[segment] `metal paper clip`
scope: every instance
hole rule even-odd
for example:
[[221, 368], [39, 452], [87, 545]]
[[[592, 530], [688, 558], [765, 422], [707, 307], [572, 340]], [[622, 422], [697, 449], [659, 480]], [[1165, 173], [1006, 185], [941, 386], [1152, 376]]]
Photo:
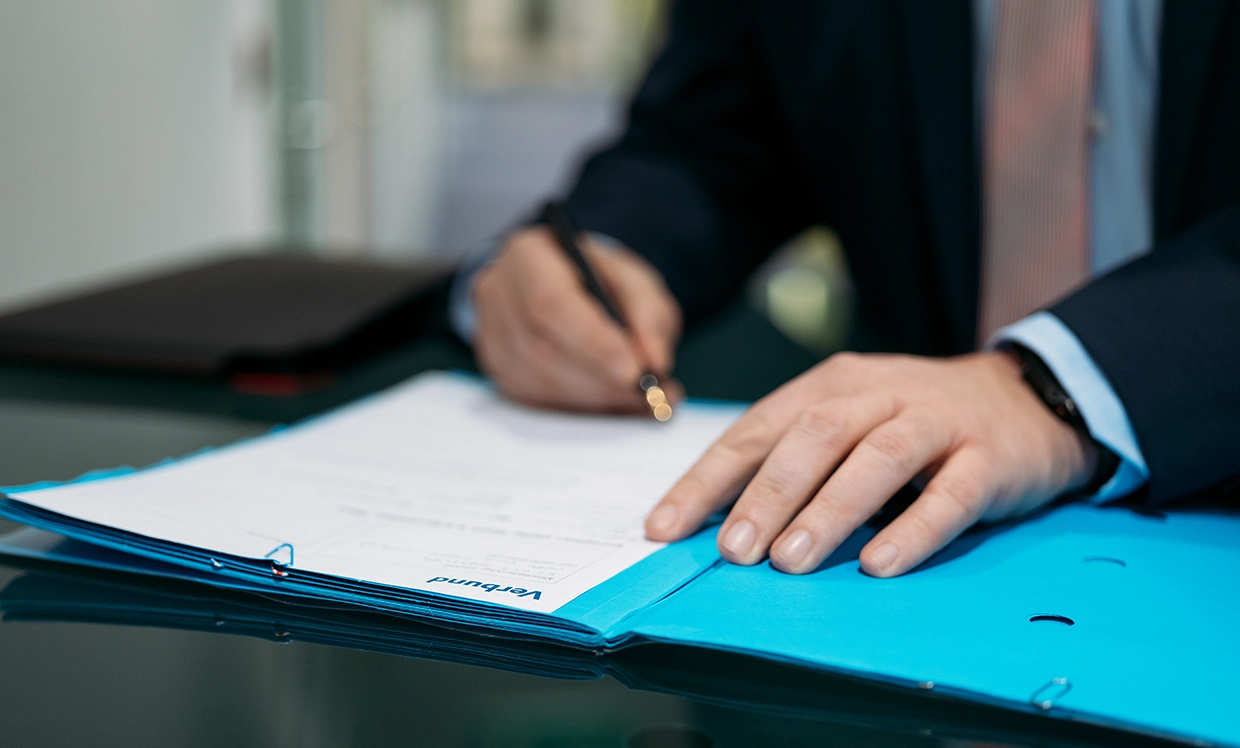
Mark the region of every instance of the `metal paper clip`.
[[[283, 566], [294, 566], [294, 548], [292, 544], [288, 543], [282, 543], [274, 548], [265, 555], [264, 558], [272, 559], [274, 563], [277, 563]], [[287, 551], [287, 561], [279, 557], [283, 551]]]
[[[1050, 710], [1053, 706], [1053, 702], [1052, 698], [1043, 698], [1043, 696], [1051, 696], [1055, 699], [1062, 699], [1071, 689], [1071, 685], [1067, 678], [1061, 677], [1057, 677], [1052, 679], [1035, 691], [1032, 695], [1030, 701], [1035, 705], [1044, 710]], [[1046, 691], [1055, 689], [1060, 689], [1052, 694], [1047, 694]]]
[[[286, 543], [282, 543], [274, 548], [263, 557], [272, 560], [272, 564], [271, 571], [274, 578], [279, 579], [288, 577], [289, 573], [283, 567], [294, 566], [294, 548], [292, 544]], [[287, 561], [282, 558], [284, 552], [287, 552]]]

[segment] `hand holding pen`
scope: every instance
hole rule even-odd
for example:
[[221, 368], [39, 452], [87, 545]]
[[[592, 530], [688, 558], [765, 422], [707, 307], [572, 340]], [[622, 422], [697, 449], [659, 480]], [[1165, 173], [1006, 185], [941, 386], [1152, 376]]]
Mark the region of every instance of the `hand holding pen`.
[[[680, 385], [668, 378], [680, 332], [680, 309], [657, 271], [638, 255], [622, 247], [603, 248], [585, 234], [577, 233], [561, 208], [551, 208], [544, 224], [523, 229], [511, 235], [494, 261], [475, 280], [473, 290], [477, 321], [473, 344], [481, 368], [509, 398], [532, 405], [577, 410], [666, 415], [681, 397]], [[573, 242], [568, 247], [546, 223], [554, 221]], [[647, 392], [653, 376], [666, 402], [659, 403], [658, 392]], [[585, 264], [585, 272], [572, 255], [575, 248]]]
[[[597, 276], [591, 263], [579, 247], [577, 241], [578, 232], [571, 220], [565, 207], [560, 202], [547, 202], [542, 215], [543, 221], [552, 231], [561, 249], [576, 268], [587, 291], [600, 305], [617, 326], [627, 331], [630, 327], [607, 290]], [[660, 385], [656, 374], [647, 370], [638, 378], [637, 385], [644, 397], [653, 417], [660, 422], [668, 421], [674, 413], [665, 391]]]

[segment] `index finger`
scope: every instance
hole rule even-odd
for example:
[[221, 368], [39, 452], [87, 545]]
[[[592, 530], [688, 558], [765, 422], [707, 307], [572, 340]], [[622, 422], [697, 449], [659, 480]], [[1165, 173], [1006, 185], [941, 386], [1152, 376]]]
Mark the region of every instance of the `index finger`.
[[675, 346], [680, 336], [682, 320], [679, 306], [656, 270], [628, 249], [603, 249], [590, 245], [589, 249], [603, 283], [612, 290], [613, 298], [631, 329], [636, 348], [653, 373], [664, 377], [671, 371]]
[[806, 390], [812, 385], [802, 377], [791, 381], [754, 405], [714, 443], [698, 461], [676, 484], [647, 517], [645, 525], [647, 537], [659, 541], [673, 541], [684, 537], [695, 531], [710, 515], [733, 500], [753, 477], [774, 446], [799, 415], [808, 399]]

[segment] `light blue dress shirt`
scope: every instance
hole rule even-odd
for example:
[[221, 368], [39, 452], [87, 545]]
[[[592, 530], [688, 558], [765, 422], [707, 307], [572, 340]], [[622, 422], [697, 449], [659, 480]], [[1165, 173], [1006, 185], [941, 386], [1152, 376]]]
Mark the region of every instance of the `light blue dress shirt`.
[[[1095, 276], [1149, 251], [1152, 241], [1153, 143], [1158, 64], [1158, 40], [1162, 14], [1162, 0], [1098, 0], [1093, 139], [1091, 143], [1091, 271]], [[1050, 312], [1039, 312], [997, 331], [987, 343], [990, 348], [1004, 341], [1017, 341], [1037, 353], [1076, 402], [1094, 438], [1122, 459], [1114, 476], [1091, 499], [1104, 501], [1125, 496], [1148, 481], [1148, 469], [1126, 411], [1113, 389], [1072, 331]], [[494, 241], [479, 247], [467, 257], [451, 290], [450, 313], [455, 330], [464, 340], [471, 340], [476, 322], [470, 291], [474, 277], [492, 258], [500, 242]], [[978, 117], [984, 110], [985, 79], [997, 10], [997, 0], [974, 0]]]

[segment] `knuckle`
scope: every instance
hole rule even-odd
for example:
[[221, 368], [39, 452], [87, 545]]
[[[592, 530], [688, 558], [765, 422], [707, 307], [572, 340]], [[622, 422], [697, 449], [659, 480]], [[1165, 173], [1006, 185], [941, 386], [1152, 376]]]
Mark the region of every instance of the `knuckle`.
[[[606, 363], [617, 366], [616, 362], [625, 362], [628, 367], [635, 368], [639, 367], [639, 361], [628, 343], [622, 337], [603, 334], [595, 334], [583, 338], [577, 341], [580, 351], [589, 354], [594, 361], [601, 364]], [[640, 395], [640, 391], [634, 390], [628, 394]]]
[[657, 312], [647, 309], [638, 309], [634, 314], [630, 315], [630, 325], [634, 333], [639, 338], [651, 342], [658, 342], [663, 338], [664, 330], [662, 321]]
[[847, 430], [847, 418], [841, 412], [839, 408], [826, 404], [819, 404], [807, 408], [800, 416], [797, 422], [798, 428], [816, 437], [831, 441], [838, 439]]
[[915, 537], [928, 538], [936, 537], [939, 532], [937, 528], [933, 526], [923, 514], [919, 512], [906, 512], [901, 516], [907, 521], [907, 527]]
[[747, 459], [758, 454], [764, 454], [769, 448], [773, 438], [772, 430], [765, 418], [751, 418], [742, 421], [729, 430], [719, 439], [717, 446], [737, 459]]
[[543, 226], [532, 226], [513, 233], [504, 245], [502, 252], [507, 252], [524, 255], [532, 253], [536, 254], [547, 245], [555, 240], [548, 229]]
[[593, 254], [603, 262], [619, 269], [623, 272], [645, 272], [649, 266], [641, 255], [626, 246], [617, 244], [592, 246]]
[[934, 496], [948, 503], [958, 514], [967, 517], [974, 517], [980, 514], [982, 493], [975, 481], [969, 478], [957, 475], [941, 475], [933, 482], [933, 492]]
[[546, 377], [556, 370], [555, 364], [560, 358], [559, 353], [551, 343], [539, 338], [535, 338], [530, 340], [518, 350], [517, 355], [526, 361], [532, 368], [536, 366]]
[[714, 484], [700, 468], [695, 467], [683, 476], [669, 494], [669, 498], [673, 494], [677, 494], [677, 506], [688, 504], [690, 500], [678, 498], [680, 495], [689, 496], [710, 496], [714, 488]]
[[864, 355], [849, 351], [843, 351], [834, 354], [828, 358], [825, 364], [825, 369], [839, 373], [854, 371], [861, 366], [865, 359]]
[[789, 497], [794, 485], [793, 477], [788, 471], [780, 469], [766, 469], [759, 472], [752, 482], [750, 488], [746, 493], [760, 504], [766, 503]]
[[661, 329], [668, 330], [679, 328], [682, 321], [679, 305], [672, 299], [661, 292], [648, 306], [651, 319], [655, 321]]
[[664, 313], [663, 317], [668, 335], [672, 337], [679, 337], [684, 326], [683, 313], [678, 303], [669, 295], [664, 299]]
[[854, 510], [855, 504], [845, 495], [828, 483], [820, 491], [811, 502], [801, 521], [805, 522], [825, 531], [830, 528], [840, 528], [847, 524], [850, 518], [856, 514]]
[[865, 439], [864, 443], [885, 462], [895, 467], [903, 469], [911, 469], [916, 458], [917, 452], [916, 446], [907, 434], [891, 429], [881, 429], [873, 432]]
[[527, 310], [531, 321], [541, 328], [553, 326], [560, 315], [562, 307], [562, 301], [556, 294], [546, 291], [539, 291], [530, 294], [526, 301]]
[[639, 324], [635, 319], [635, 326], [640, 325], [643, 334], [650, 340], [662, 346], [670, 348], [674, 346], [680, 334], [680, 320], [661, 305], [652, 305], [649, 310], [639, 313], [641, 320]]

